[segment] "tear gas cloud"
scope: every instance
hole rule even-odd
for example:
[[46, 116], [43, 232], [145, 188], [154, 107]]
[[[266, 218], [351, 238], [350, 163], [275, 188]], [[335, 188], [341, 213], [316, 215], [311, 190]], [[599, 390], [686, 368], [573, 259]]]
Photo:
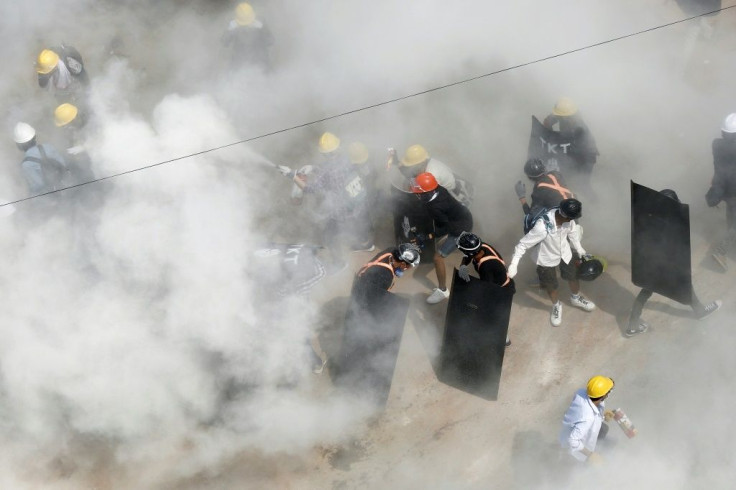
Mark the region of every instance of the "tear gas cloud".
[[[694, 80], [682, 74], [682, 54], [690, 25], [678, 25], [312, 125], [17, 205], [16, 214], [1, 221], [0, 245], [5, 296], [0, 357], [0, 436], [3, 442], [0, 475], [3, 488], [77, 488], [95, 481], [101, 488], [164, 488], [192, 477], [215, 476], [243, 453], [253, 462], [264, 455], [307, 454], [311, 447], [343, 442], [361, 427], [369, 412], [358, 400], [337, 393], [310, 374], [308, 341], [321, 320], [322, 306], [314, 296], [343, 296], [350, 279], [325, 279], [311, 300], [299, 297], [276, 301], [263, 291], [264, 272], [250, 254], [254, 248], [271, 241], [319, 243], [310, 208], [292, 208], [287, 186], [270, 162], [296, 166], [316, 161], [315, 142], [321, 131], [330, 130], [346, 141], [364, 141], [382, 161], [384, 148], [420, 143], [476, 185], [475, 216], [479, 233], [509, 255], [519, 233], [520, 214], [512, 190], [526, 156], [530, 115], [544, 116], [561, 94], [575, 99], [602, 151], [594, 177], [606, 183], [585, 205], [586, 247], [628, 263], [628, 179], [656, 188], [673, 187], [691, 207], [694, 251], [717, 229], [722, 218], [706, 215], [702, 198], [710, 177], [709, 141], [718, 135], [719, 120], [734, 109], [726, 64], [735, 14], [728, 10], [718, 17], [722, 27], [706, 52], [709, 62]], [[229, 67], [220, 40], [235, 6], [232, 2], [56, 2], [33, 0], [0, 5], [0, 39], [7, 49], [0, 95], [6, 106], [5, 134], [21, 119], [35, 126], [41, 142], [53, 140], [53, 97], [36, 87], [32, 63], [41, 48], [67, 41], [81, 51], [91, 78], [90, 120], [86, 143], [98, 178], [119, 173], [542, 58], [680, 19], [684, 15], [673, 3], [624, 1], [490, 3], [425, 1], [421, 2], [253, 1], [275, 35], [272, 72]], [[655, 411], [665, 409], [649, 388], [665, 376], [667, 366], [680, 351], [663, 345], [644, 373], [621, 372], [629, 380], [631, 405], [662, 435], [658, 441], [642, 441], [635, 454], [650, 470], [633, 465], [643, 487], [718, 482], [734, 470], [693, 430], [664, 458], [664, 447], [678, 438], [673, 427], [658, 426]], [[445, 488], [486, 483], [496, 477], [484, 464], [435, 476], [418, 454], [402, 452], [405, 467], [386, 474], [400, 488], [418, 474]], [[667, 392], [684, 400], [672, 417], [684, 420], [687, 408], [701, 405], [681, 390], [701, 383], [697, 366], [715, 366], [728, 356], [726, 344], [699, 343], [713, 358], [685, 354], [677, 383], [665, 381]], [[0, 196], [11, 201], [27, 196], [19, 168], [20, 154], [8, 136], [0, 144], [7, 171], [0, 175]], [[553, 406], [542, 419], [556, 428], [564, 407]], [[572, 375], [552, 393], [566, 399], [577, 379]], [[458, 467], [465, 463], [457, 448], [445, 451]], [[727, 418], [717, 406], [705, 412], [716, 422]], [[717, 472], [713, 480], [692, 480], [697, 472]], [[625, 476], [607, 475], [612, 489]], [[703, 450], [690, 467], [694, 448]], [[592, 371], [607, 367], [588, 362]]]

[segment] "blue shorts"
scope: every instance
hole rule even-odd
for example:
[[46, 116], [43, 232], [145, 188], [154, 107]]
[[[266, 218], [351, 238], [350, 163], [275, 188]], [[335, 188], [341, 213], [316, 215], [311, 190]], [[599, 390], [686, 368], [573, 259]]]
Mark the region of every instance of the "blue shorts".
[[457, 239], [460, 238], [456, 235], [448, 234], [445, 239], [442, 243], [437, 249], [437, 251], [443, 258], [448, 256], [457, 249]]

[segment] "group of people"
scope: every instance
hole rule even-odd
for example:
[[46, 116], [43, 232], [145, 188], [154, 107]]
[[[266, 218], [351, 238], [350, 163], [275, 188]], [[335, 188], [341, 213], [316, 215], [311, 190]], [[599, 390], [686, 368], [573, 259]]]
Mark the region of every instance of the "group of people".
[[36, 69], [39, 88], [49, 91], [57, 105], [48, 110], [58, 131], [48, 139], [55, 140], [56, 144], [39, 142], [35, 127], [25, 122], [18, 122], [14, 127], [13, 138], [18, 148], [24, 153], [20, 168], [30, 195], [46, 194], [68, 186], [92, 180], [94, 176], [90, 159], [84, 146], [84, 128], [87, 123], [86, 101], [89, 79], [81, 54], [74, 47], [63, 44], [41, 50], [36, 61]]

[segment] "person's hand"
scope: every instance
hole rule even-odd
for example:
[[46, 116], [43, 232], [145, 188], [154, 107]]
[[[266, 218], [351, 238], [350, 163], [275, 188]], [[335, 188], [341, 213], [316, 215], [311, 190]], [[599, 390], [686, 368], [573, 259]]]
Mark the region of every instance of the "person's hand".
[[609, 410], [605, 410], [604, 413], [604, 419], [607, 423], [608, 422], [613, 419], [614, 415], [613, 411]]
[[517, 264], [513, 263], [511, 263], [508, 269], [508, 276], [511, 280], [512, 279], [516, 276], [517, 272]]
[[388, 156], [392, 157], [396, 157], [397, 153], [395, 148], [387, 148]]
[[594, 259], [592, 258], [594, 257], [590, 254], [585, 254], [581, 256], [582, 261], [586, 261]]
[[285, 177], [293, 178], [296, 174], [296, 172], [289, 167], [287, 166], [282, 165], [278, 165], [277, 168]]
[[469, 266], [464, 264], [459, 266], [458, 272], [458, 276], [465, 281], [468, 282], [470, 281]]
[[600, 455], [598, 452], [593, 452], [588, 456], [587, 461], [590, 464], [596, 466], [603, 464], [604, 460]]
[[515, 191], [519, 199], [521, 199], [525, 198], [526, 194], [526, 188], [525, 183], [520, 180], [515, 184]]

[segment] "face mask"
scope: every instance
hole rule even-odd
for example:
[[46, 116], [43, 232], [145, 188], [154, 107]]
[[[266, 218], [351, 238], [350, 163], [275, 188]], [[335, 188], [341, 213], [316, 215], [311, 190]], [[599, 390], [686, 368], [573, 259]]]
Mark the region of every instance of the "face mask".
[[405, 272], [401, 269], [396, 269], [394, 272], [396, 277], [402, 277], [404, 273]]

